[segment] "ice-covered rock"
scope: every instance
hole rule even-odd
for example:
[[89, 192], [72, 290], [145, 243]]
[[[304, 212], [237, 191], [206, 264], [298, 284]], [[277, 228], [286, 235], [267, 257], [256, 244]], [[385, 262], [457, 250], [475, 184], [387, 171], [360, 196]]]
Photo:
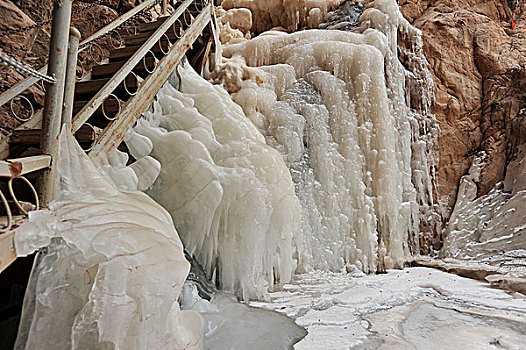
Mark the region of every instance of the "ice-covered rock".
[[499, 183], [487, 194], [476, 198], [478, 182], [484, 159], [479, 157], [475, 159], [468, 175], [463, 176], [460, 182], [457, 201], [447, 227], [442, 255], [445, 258], [450, 258], [463, 261], [467, 260], [474, 264], [485, 264], [498, 268], [498, 272], [512, 276], [526, 278], [526, 147], [523, 147], [515, 160], [508, 165], [506, 177], [503, 183]]

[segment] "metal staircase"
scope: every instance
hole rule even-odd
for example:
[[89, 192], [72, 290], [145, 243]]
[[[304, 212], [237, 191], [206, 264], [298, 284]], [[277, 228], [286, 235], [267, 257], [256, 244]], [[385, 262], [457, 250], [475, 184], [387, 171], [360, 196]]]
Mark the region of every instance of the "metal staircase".
[[[56, 142], [57, 128], [70, 127], [81, 145], [92, 158], [104, 157], [111, 148], [119, 146], [126, 131], [131, 128], [150, 104], [160, 89], [186, 54], [195, 66], [202, 67], [214, 42], [218, 43], [213, 3], [208, 0], [193, 0], [175, 1], [170, 4], [156, 0], [147, 0], [81, 42], [77, 30], [71, 30], [63, 83], [65, 90], [57, 92], [63, 96], [63, 107], [60, 113], [53, 112], [49, 121], [49, 106], [38, 112], [17, 128], [0, 146], [0, 164], [0, 177], [7, 180], [14, 203], [9, 203], [1, 191], [0, 197], [5, 208], [0, 223], [4, 228], [0, 230], [0, 273], [16, 259], [13, 242], [14, 228], [25, 220], [27, 211], [19, 209], [23, 206], [16, 197], [11, 185], [14, 179], [22, 179], [34, 194], [32, 209], [38, 209], [39, 198], [44, 207], [53, 197], [54, 176], [53, 157], [56, 152]], [[77, 82], [78, 51], [100, 49], [97, 41], [118, 32], [119, 46], [109, 51], [109, 56], [99, 60], [99, 64], [92, 67], [91, 71]], [[160, 5], [163, 15], [153, 22], [134, 24], [130, 33], [123, 35], [118, 31], [142, 13]], [[35, 76], [18, 83], [0, 96], [0, 106], [9, 102], [41, 79]], [[27, 151], [29, 145], [40, 153], [32, 156], [20, 156]], [[47, 75], [47, 68], [42, 68], [38, 72], [43, 75]], [[25, 179], [24, 174], [32, 174], [31, 180]], [[50, 93], [49, 84], [46, 89], [46, 98]], [[41, 132], [44, 119], [46, 132]], [[13, 215], [17, 208], [20, 215]]]

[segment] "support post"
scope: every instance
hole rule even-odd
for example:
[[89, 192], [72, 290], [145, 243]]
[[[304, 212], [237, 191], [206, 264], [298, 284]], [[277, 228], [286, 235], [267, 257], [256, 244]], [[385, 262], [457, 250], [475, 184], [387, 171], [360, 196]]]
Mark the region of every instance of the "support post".
[[71, 14], [72, 0], [54, 0], [53, 17], [51, 36], [50, 50], [47, 74], [55, 77], [55, 84], [47, 84], [46, 89], [45, 101], [42, 120], [42, 127], [41, 150], [43, 154], [52, 156], [52, 163], [49, 169], [45, 170], [39, 181], [42, 205], [46, 205], [54, 198], [56, 170], [56, 160], [58, 145], [58, 138], [61, 126], [61, 118], [63, 106], [65, 75], [66, 77], [66, 66]]
[[62, 125], [65, 125], [67, 129], [72, 129], [72, 118], [74, 103], [75, 84], [76, 76], [76, 71], [79, 45], [81, 36], [80, 32], [75, 28], [71, 26], [70, 31], [69, 44], [67, 62], [65, 83], [64, 92], [64, 106], [62, 114]]
[[168, 0], [162, 0], [161, 5], [161, 11], [163, 16], [169, 15], [168, 14]]

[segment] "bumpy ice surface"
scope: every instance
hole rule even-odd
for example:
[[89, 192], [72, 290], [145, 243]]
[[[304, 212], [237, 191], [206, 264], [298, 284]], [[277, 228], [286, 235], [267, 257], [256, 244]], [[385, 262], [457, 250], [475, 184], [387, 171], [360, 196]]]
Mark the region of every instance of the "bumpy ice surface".
[[183, 254], [183, 247], [169, 214], [160, 206], [141, 192], [119, 190], [112, 181], [98, 171], [70, 133], [62, 132], [59, 142], [57, 189], [56, 198], [50, 205], [50, 211], [31, 212], [29, 222], [18, 229], [14, 237], [18, 255], [25, 255], [45, 246], [45, 251], [38, 254], [25, 297], [22, 318], [16, 345], [18, 349], [197, 349], [203, 344], [200, 316], [192, 311], [181, 311], [177, 300], [190, 267]]

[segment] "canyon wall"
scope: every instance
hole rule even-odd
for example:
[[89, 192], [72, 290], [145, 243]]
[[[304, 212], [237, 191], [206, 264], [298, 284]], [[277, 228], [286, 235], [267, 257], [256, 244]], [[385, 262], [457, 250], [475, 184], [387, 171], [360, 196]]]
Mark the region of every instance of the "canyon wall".
[[525, 142], [526, 114], [526, 3], [517, 1], [495, 0], [476, 1], [472, 0], [444, 1], [409, 0], [400, 2], [401, 11], [412, 24], [423, 31], [424, 49], [436, 87], [436, 103], [431, 107], [441, 126], [440, 146], [439, 193], [444, 205], [444, 216], [448, 216], [455, 202], [460, 177], [466, 174], [474, 159], [485, 151], [486, 158], [477, 185], [477, 196], [486, 194], [500, 181], [504, 179], [507, 164], [517, 157], [519, 146]]

